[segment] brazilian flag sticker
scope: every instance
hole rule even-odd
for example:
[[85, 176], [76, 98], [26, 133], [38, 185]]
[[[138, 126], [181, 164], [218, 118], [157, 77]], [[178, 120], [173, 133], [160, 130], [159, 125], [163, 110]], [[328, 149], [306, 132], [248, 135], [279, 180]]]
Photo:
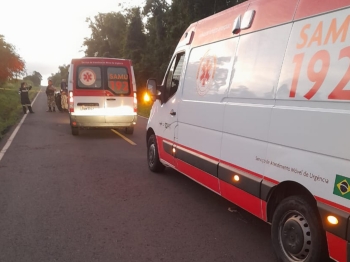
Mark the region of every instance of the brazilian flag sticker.
[[333, 194], [347, 199], [350, 200], [350, 178], [344, 177], [345, 176], [336, 175], [336, 177]]

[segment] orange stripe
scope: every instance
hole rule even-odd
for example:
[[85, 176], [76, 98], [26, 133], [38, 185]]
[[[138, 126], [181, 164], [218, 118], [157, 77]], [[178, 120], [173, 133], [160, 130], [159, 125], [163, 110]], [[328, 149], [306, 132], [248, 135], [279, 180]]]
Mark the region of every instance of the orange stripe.
[[242, 31], [241, 34], [249, 33], [252, 32], [281, 24], [287, 23], [292, 21], [294, 16], [297, 5], [298, 0], [258, 0], [256, 1], [252, 1], [249, 6], [248, 10], [254, 10], [256, 11], [254, 19], [251, 28]]
[[[349, 0], [334, 0], [332, 1], [308, 0], [284, 0], [252, 0], [233, 7], [214, 15], [198, 21], [197, 25], [193, 23], [189, 28], [193, 29], [195, 26], [195, 34], [192, 47], [195, 47], [233, 37], [238, 35], [232, 34], [232, 28], [234, 20], [239, 16], [243, 17], [246, 10], [255, 10], [256, 12], [251, 28], [241, 31], [240, 34], [250, 33], [296, 20], [312, 16], [326, 12], [350, 6]], [[184, 36], [180, 39], [183, 40]]]
[[334, 10], [345, 7], [350, 6], [350, 4], [349, 0], [328, 0], [330, 1], [322, 0], [300, 0], [300, 2], [298, 6], [294, 20], [296, 20], [304, 18], [318, 14], [331, 11]]
[[215, 15], [211, 16], [199, 21], [196, 27], [192, 47], [200, 46], [208, 43], [212, 43], [224, 39], [230, 38], [237, 35], [233, 35], [232, 32], [233, 24], [235, 20], [238, 16], [243, 14], [247, 9], [249, 1], [248, 1], [221, 12]]
[[179, 43], [183, 41], [186, 37], [186, 34], [185, 33], [188, 33], [192, 31], [196, 31], [195, 30], [197, 23], [198, 22], [195, 22], [193, 23], [188, 27], [182, 36], [179, 41]]

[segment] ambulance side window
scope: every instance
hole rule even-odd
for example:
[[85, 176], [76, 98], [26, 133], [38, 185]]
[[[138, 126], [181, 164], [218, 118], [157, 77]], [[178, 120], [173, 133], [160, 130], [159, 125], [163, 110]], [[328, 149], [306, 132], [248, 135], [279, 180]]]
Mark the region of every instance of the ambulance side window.
[[167, 102], [176, 92], [178, 88], [182, 71], [185, 55], [185, 53], [179, 53], [173, 60], [169, 70], [165, 81], [164, 92], [164, 102]]

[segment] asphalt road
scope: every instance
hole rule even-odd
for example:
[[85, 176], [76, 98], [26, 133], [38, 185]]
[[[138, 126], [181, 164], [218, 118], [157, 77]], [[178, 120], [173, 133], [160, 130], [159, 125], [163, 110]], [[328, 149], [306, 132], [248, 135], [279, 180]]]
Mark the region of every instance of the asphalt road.
[[[150, 261], [253, 262], [275, 262], [270, 243], [270, 226], [241, 209], [236, 212], [228, 212], [232, 204], [184, 176], [170, 169], [161, 174], [154, 174], [148, 170], [146, 160], [145, 129], [147, 119], [139, 118], [134, 134], [126, 136], [137, 144], [132, 145], [110, 130], [92, 130], [84, 131], [77, 137], [71, 136], [68, 113], [46, 113], [46, 96], [41, 92], [33, 107], [35, 114], [28, 115], [13, 142], [0, 163], [0, 262], [13, 262], [89, 261], [114, 262], [133, 261], [137, 262]], [[2, 140], [0, 148], [5, 144]]]

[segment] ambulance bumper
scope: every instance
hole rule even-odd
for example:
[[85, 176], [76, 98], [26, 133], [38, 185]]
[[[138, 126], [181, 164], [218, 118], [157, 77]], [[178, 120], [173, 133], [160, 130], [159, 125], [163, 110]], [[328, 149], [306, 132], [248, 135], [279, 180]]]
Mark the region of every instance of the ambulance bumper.
[[70, 120], [71, 126], [79, 127], [84, 128], [109, 128], [128, 127], [133, 126], [135, 125], [137, 120], [137, 116], [121, 116], [113, 117], [113, 119], [109, 119], [104, 116], [82, 116], [70, 115]]

